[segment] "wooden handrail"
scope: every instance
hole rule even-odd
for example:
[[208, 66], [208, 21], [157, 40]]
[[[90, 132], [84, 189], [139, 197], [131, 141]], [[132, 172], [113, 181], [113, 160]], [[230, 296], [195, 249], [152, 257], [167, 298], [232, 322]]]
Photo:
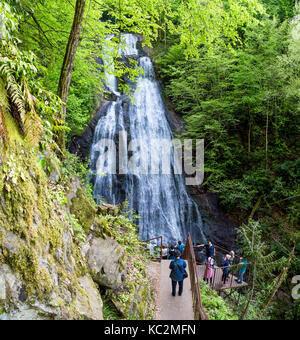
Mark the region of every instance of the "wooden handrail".
[[144, 243], [148, 243], [152, 241], [160, 239], [161, 243], [160, 250], [160, 263], [162, 260], [162, 251], [163, 241], [163, 237], [161, 236], [157, 236], [159, 237], [155, 237], [141, 242]]
[[199, 278], [196, 261], [193, 244], [192, 239], [190, 234], [189, 232], [183, 255], [183, 258], [188, 261], [189, 266], [189, 270], [191, 285], [193, 300], [193, 306], [194, 310], [195, 320], [208, 320], [208, 317], [203, 308], [201, 295]]

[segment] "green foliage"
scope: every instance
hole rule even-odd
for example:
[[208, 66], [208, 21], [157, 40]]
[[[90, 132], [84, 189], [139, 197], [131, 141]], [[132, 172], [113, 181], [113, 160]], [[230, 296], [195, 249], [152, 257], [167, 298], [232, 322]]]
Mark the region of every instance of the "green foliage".
[[86, 240], [86, 235], [83, 228], [80, 224], [76, 217], [77, 216], [71, 215], [71, 226], [70, 226], [73, 233], [76, 238], [80, 243], [84, 244]]
[[104, 296], [103, 298], [102, 296], [103, 304], [103, 315], [105, 320], [119, 320], [122, 318], [119, 311], [116, 308], [111, 300], [106, 296]]
[[[263, 310], [265, 309], [265, 301], [278, 283], [279, 277], [275, 277], [283, 267], [287, 260], [283, 257], [280, 258], [274, 251], [269, 252], [269, 248], [262, 238], [262, 227], [259, 222], [250, 220], [248, 225], [244, 225], [238, 229], [238, 238], [240, 249], [244, 257], [248, 259], [251, 281], [251, 292], [245, 305], [245, 309], [242, 314], [242, 317], [245, 318], [248, 312], [250, 306]], [[257, 291], [257, 293], [254, 300], [254, 291]]]
[[[269, 308], [268, 310], [263, 310], [260, 308], [260, 304], [263, 300], [259, 293], [254, 297], [256, 298], [251, 301], [251, 302], [246, 318], [246, 320], [269, 320], [272, 318], [271, 316], [273, 312], [273, 309]], [[247, 303], [249, 298], [249, 292], [243, 291], [242, 292], [234, 291], [231, 296], [230, 295], [227, 299], [228, 303], [231, 307], [234, 313], [234, 314], [239, 316], [242, 314]]]
[[208, 315], [209, 320], [238, 320], [238, 316], [234, 314], [231, 306], [227, 303], [225, 301], [222, 297], [218, 296], [218, 293], [210, 288], [204, 281], [200, 281], [201, 294], [203, 306], [205, 311]]
[[[186, 56], [194, 56], [199, 54], [199, 48], [203, 43], [211, 47], [214, 44], [234, 44], [239, 40], [238, 31], [240, 27], [251, 23], [256, 15], [264, 11], [257, 0], [213, 1], [205, 4], [198, 1], [192, 0], [181, 2], [177, 0], [149, 0], [145, 1], [133, 0], [105, 0], [100, 2], [92, 0], [88, 0], [83, 25], [80, 44], [75, 58], [70, 95], [68, 103], [66, 123], [69, 129], [68, 140], [74, 135], [80, 134], [95, 111], [103, 93], [102, 81], [105, 77], [105, 68], [97, 63], [99, 57], [104, 58], [104, 45], [108, 45], [112, 52], [112, 58], [115, 62], [114, 74], [120, 79], [120, 89], [126, 92], [130, 91], [121, 80], [126, 76], [132, 79], [140, 72], [136, 67], [128, 67], [118, 61], [123, 42], [120, 38], [120, 32], [131, 32], [143, 35], [144, 43], [150, 46], [152, 42], [164, 35], [166, 40], [168, 33], [175, 34], [179, 40]], [[56, 92], [64, 55], [73, 19], [75, 0], [68, 1], [10, 0], [8, 2], [19, 16], [19, 24], [22, 42], [22, 50], [32, 51], [36, 54], [41, 65], [39, 75], [44, 86], [51, 91]], [[59, 121], [54, 124], [57, 133], [62, 125]], [[107, 35], [115, 35], [108, 44]]]
[[132, 254], [136, 253], [138, 250], [142, 250], [141, 244], [139, 238], [137, 231], [137, 226], [133, 224], [131, 219], [129, 219], [127, 214], [119, 214], [116, 216], [107, 215], [99, 217], [99, 222], [104, 228], [103, 235], [101, 236], [108, 237], [112, 237], [120, 244], [125, 248], [127, 253]]
[[[115, 68], [114, 73], [121, 79], [126, 75], [133, 79], [139, 73], [137, 69], [126, 67], [117, 60], [120, 55], [120, 49], [122, 42], [119, 38], [119, 32], [130, 31], [136, 33], [143, 33], [146, 42], [150, 45], [150, 41], [156, 37], [158, 28], [157, 19], [159, 12], [160, 0], [143, 2], [137, 1], [99, 1], [87, 0], [86, 11], [83, 24], [81, 41], [76, 56], [72, 76], [70, 95], [68, 102], [66, 123], [69, 129], [68, 140], [74, 135], [80, 134], [97, 108], [99, 102], [103, 97], [103, 86], [102, 82], [105, 77], [105, 71], [104, 66], [98, 63], [99, 58], [104, 58], [104, 51], [103, 46], [109, 44], [112, 51], [112, 57], [115, 62]], [[20, 29], [23, 49], [34, 52], [38, 56], [39, 62], [43, 67], [41, 78], [43, 85], [52, 91], [56, 93], [64, 54], [67, 44], [73, 20], [75, 0], [67, 1], [28, 1], [16, 2], [12, 0], [10, 2], [20, 17]], [[106, 39], [109, 34], [114, 34], [116, 38], [109, 42]], [[120, 87], [128, 91], [121, 82]]]
[[[4, 105], [16, 120], [18, 125], [29, 142], [36, 144], [40, 141], [44, 123], [48, 132], [44, 135], [46, 139], [48, 135], [48, 142], [53, 141], [53, 134], [55, 122], [55, 115], [61, 106], [60, 102], [56, 96], [42, 88], [40, 81], [37, 78], [38, 71], [36, 66], [37, 62], [36, 58], [32, 52], [27, 52], [21, 51], [19, 47], [20, 41], [17, 37], [16, 27], [19, 22], [17, 17], [5, 1], [1, 1], [0, 12], [0, 17], [6, 17], [6, 19], [1, 19], [4, 33], [0, 43], [0, 78], [4, 85], [7, 97], [11, 102], [11, 106]], [[1, 99], [1, 105], [3, 105], [3, 99]], [[46, 119], [43, 122], [41, 118]], [[51, 126], [50, 130], [47, 125]], [[44, 137], [41, 138], [43, 143]]]
[[17, 17], [15, 15], [12, 11], [11, 8], [5, 1], [1, 0], [0, 3], [0, 39], [7, 40], [7, 41], [12, 40], [14, 32], [16, 31], [18, 23]]
[[286, 221], [296, 228], [299, 223], [299, 215], [297, 211], [299, 204], [299, 173], [297, 165], [299, 161], [299, 138], [297, 137], [299, 129], [299, 104], [300, 62], [298, 50], [299, 41], [291, 39], [291, 30], [293, 26], [286, 22], [281, 24], [274, 20], [264, 19], [260, 22], [249, 26], [242, 33], [242, 45], [233, 50], [217, 48], [209, 52], [204, 47], [200, 51], [201, 57], [185, 61], [185, 51], [178, 40], [174, 40], [166, 53], [165, 49], [157, 48], [156, 60], [160, 77], [164, 82], [167, 95], [174, 104], [176, 111], [182, 114], [186, 125], [182, 138], [205, 139], [205, 187], [220, 194], [222, 205], [230, 212], [241, 212], [246, 219], [261, 196], [261, 204], [256, 214], [263, 222], [267, 215], [273, 214], [279, 207], [284, 218], [277, 219], [277, 228]]
[[289, 18], [293, 17], [294, 13], [294, 7], [296, 3], [296, 0], [261, 0], [268, 12], [272, 15], [277, 17], [281, 20], [286, 20], [284, 19]]
[[230, 46], [235, 45], [240, 41], [239, 28], [248, 25], [253, 22], [258, 14], [263, 14], [264, 10], [259, 1], [254, 0], [243, 0], [227, 1], [219, 0], [204, 2], [196, 0], [191, 0], [187, 1], [182, 1], [178, 11], [181, 13], [181, 24], [176, 31], [180, 36], [180, 44], [184, 47], [186, 55], [190, 57], [199, 57], [199, 49], [203, 44], [211, 48], [215, 45], [225, 45]]
[[77, 156], [70, 153], [66, 151], [61, 170], [62, 177], [60, 181], [66, 186], [75, 175], [80, 180], [81, 184], [84, 189], [85, 193], [93, 203], [94, 202], [93, 193], [93, 188], [90, 180], [91, 176], [91, 171], [89, 167], [89, 162], [85, 163], [80, 160]]

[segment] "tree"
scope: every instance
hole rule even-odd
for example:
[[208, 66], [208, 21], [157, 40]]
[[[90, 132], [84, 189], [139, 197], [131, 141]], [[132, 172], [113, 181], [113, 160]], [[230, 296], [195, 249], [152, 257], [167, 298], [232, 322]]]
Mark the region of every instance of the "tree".
[[[73, 23], [68, 42], [62, 67], [61, 72], [58, 88], [58, 96], [62, 99], [63, 103], [61, 119], [65, 123], [66, 115], [66, 111], [69, 92], [71, 83], [73, 66], [76, 53], [80, 39], [80, 35], [83, 21], [86, 2], [86, 0], [77, 0], [76, 2], [74, 18]], [[65, 137], [64, 136], [64, 130], [61, 130], [58, 137], [58, 143], [62, 150], [64, 150]]]
[[205, 45], [211, 48], [215, 45], [220, 45], [233, 46], [240, 42], [239, 27], [248, 26], [251, 22], [256, 21], [255, 16], [264, 13], [264, 9], [258, 0], [241, 0], [227, 1], [219, 0], [209, 1], [189, 0], [187, 1], [182, 1], [179, 8], [180, 18], [180, 25], [176, 26], [176, 31], [180, 36], [181, 45], [185, 47], [185, 52], [187, 57], [198, 57], [201, 46]]
[[238, 237], [240, 244], [240, 249], [245, 257], [248, 259], [250, 269], [251, 285], [251, 289], [247, 303], [241, 315], [241, 319], [245, 319], [247, 315], [250, 305], [253, 299], [256, 286], [261, 282], [263, 283], [260, 288], [264, 287], [266, 283], [265, 277], [274, 277], [274, 271], [283, 266], [286, 261], [284, 258], [276, 259], [276, 252], [268, 252], [268, 246], [262, 239], [262, 226], [256, 221], [250, 220], [248, 225], [245, 225], [239, 228], [238, 233]]

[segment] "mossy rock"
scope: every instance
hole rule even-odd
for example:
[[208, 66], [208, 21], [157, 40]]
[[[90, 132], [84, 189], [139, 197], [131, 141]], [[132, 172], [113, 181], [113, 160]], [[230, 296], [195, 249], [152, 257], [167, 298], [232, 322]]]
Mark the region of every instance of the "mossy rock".
[[76, 195], [73, 199], [72, 198], [70, 211], [76, 217], [80, 224], [83, 228], [86, 234], [89, 234], [91, 228], [94, 222], [96, 215], [96, 209], [95, 205], [91, 200], [91, 199], [87, 197], [82, 188], [78, 188]]
[[107, 215], [116, 216], [119, 214], [119, 208], [116, 206], [109, 204], [103, 204], [97, 208], [97, 214], [103, 215], [103, 216]]

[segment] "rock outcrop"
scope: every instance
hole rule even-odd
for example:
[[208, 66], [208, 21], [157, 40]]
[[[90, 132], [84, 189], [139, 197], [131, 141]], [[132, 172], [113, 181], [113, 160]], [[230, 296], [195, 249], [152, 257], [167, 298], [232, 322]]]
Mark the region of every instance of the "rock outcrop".
[[126, 263], [124, 259], [124, 249], [114, 240], [110, 238], [106, 239], [98, 238], [92, 238], [90, 242], [90, 246], [86, 255], [90, 270], [94, 281], [101, 286], [109, 288], [115, 290], [121, 287], [125, 280], [126, 276]]
[[5, 166], [0, 167], [0, 280], [0, 319], [92, 319], [99, 320], [103, 319], [101, 296], [89, 272], [86, 261], [82, 255], [78, 241], [75, 236], [73, 227], [74, 219], [70, 213], [59, 187], [50, 182], [42, 168], [38, 162], [36, 153], [25, 145], [10, 145], [4, 155], [4, 148], [0, 150], [1, 161], [5, 160]]

